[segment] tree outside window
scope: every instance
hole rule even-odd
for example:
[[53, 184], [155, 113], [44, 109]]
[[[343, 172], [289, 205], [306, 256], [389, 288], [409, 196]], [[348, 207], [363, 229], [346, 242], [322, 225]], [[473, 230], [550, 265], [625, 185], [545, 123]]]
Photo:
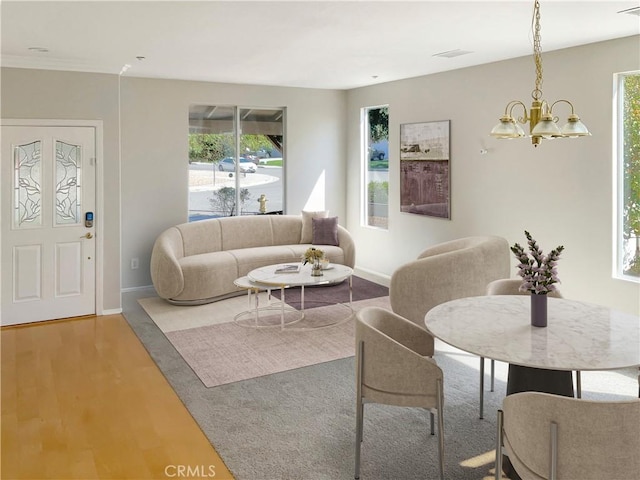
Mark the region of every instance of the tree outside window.
[[622, 151], [618, 154], [622, 172], [622, 183], [621, 187], [622, 203], [621, 268], [624, 275], [640, 278], [640, 73], [622, 75], [620, 85], [621, 89], [618, 93], [622, 95], [621, 142]]
[[245, 204], [251, 197], [249, 190], [245, 188], [241, 189], [240, 194], [240, 205], [239, 214], [236, 210], [236, 189], [232, 187], [223, 187], [214, 191], [210, 201], [213, 211], [221, 213], [224, 216], [242, 215], [245, 209]]

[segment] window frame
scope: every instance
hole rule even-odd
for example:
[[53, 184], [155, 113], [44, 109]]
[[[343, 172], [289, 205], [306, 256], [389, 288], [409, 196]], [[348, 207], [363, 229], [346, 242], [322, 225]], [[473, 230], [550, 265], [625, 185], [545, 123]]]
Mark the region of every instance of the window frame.
[[[287, 123], [286, 121], [287, 107], [281, 106], [258, 106], [198, 103], [194, 103], [189, 106], [189, 139], [192, 133], [212, 133], [216, 135], [228, 135], [230, 144], [233, 152], [226, 156], [234, 159], [235, 172], [228, 172], [229, 177], [233, 177], [233, 186], [235, 193], [234, 207], [228, 215], [209, 208], [193, 209], [189, 196], [187, 217], [189, 222], [218, 217], [283, 213], [286, 209], [286, 155], [285, 151]], [[272, 146], [262, 149], [266, 152], [280, 151], [281, 158], [274, 158], [280, 161], [280, 170], [279, 175], [280, 191], [278, 197], [271, 200], [276, 210], [263, 212], [262, 207], [266, 207], [266, 202], [260, 203], [260, 195], [256, 193], [255, 199], [249, 194], [248, 199], [258, 201], [250, 203], [256, 211], [244, 209], [245, 202], [242, 196], [244, 191], [257, 186], [245, 184], [246, 175], [254, 175], [259, 171], [242, 174], [239, 159], [245, 154], [241, 149], [243, 135], [256, 136], [268, 136], [279, 137], [279, 140], [271, 140]], [[207, 131], [205, 126], [198, 123], [207, 121], [226, 121], [231, 123], [231, 131]], [[226, 170], [218, 171], [218, 165], [227, 157], [222, 157], [217, 161], [213, 161], [211, 165], [214, 177], [213, 190], [215, 190], [216, 174]], [[265, 132], [252, 133], [248, 126], [261, 124], [263, 121]], [[273, 118], [266, 120], [256, 119], [252, 113], [263, 114], [273, 112]], [[213, 114], [216, 110], [224, 112], [221, 117], [210, 119], [209, 114]], [[262, 162], [256, 157], [254, 162], [259, 169]], [[204, 118], [201, 109], [211, 110]], [[277, 123], [280, 127], [273, 129], [272, 123]], [[265, 163], [269, 163], [269, 155], [265, 155]], [[191, 181], [189, 177], [187, 189], [191, 188]], [[248, 146], [245, 151], [250, 152]], [[192, 164], [190, 155], [189, 163]]]
[[[371, 228], [388, 231], [388, 198], [387, 201], [387, 220], [385, 225], [372, 225], [369, 220], [371, 218], [369, 210], [370, 205], [369, 198], [369, 183], [371, 183], [369, 172], [370, 150], [371, 146], [378, 142], [370, 142], [370, 135], [369, 112], [373, 110], [386, 108], [388, 113], [389, 107], [388, 103], [379, 105], [367, 106], [361, 108], [361, 117], [360, 121], [361, 127], [360, 133], [361, 147], [361, 163], [361, 197], [360, 222], [363, 227]], [[389, 182], [387, 173], [387, 192]], [[387, 153], [387, 163], [389, 160], [389, 153]], [[387, 134], [387, 146], [389, 141]]]
[[[629, 281], [635, 283], [640, 283], [640, 276], [631, 275], [625, 272], [624, 264], [626, 243], [624, 233], [625, 187], [626, 183], [624, 167], [625, 151], [624, 139], [625, 135], [624, 82], [625, 78], [631, 76], [640, 76], [640, 70], [624, 72], [614, 74], [613, 131], [613, 140], [614, 152], [613, 156], [614, 172], [614, 230], [613, 235], [614, 239], [613, 278]], [[636, 238], [636, 245], [640, 245], [640, 239]]]

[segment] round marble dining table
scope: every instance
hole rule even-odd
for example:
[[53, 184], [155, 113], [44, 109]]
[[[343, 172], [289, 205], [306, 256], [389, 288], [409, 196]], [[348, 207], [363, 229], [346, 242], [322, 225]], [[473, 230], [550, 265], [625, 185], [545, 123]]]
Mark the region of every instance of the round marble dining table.
[[609, 370], [640, 365], [640, 317], [603, 306], [561, 298], [548, 298], [548, 318], [547, 327], [533, 327], [530, 321], [530, 299], [526, 294], [470, 297], [454, 300], [434, 307], [425, 316], [425, 328], [434, 336], [452, 346], [479, 356], [510, 363], [507, 393], [530, 390], [573, 396], [571, 370]]
[[[434, 307], [425, 315], [425, 326], [430, 333], [444, 342], [460, 349], [480, 356], [509, 363], [507, 394], [525, 391], [537, 391], [573, 397], [572, 370], [607, 370], [640, 365], [640, 317], [603, 306], [560, 298], [548, 298], [548, 316], [547, 327], [536, 327], [531, 325], [530, 310], [531, 297], [524, 295], [469, 297], [451, 301]], [[509, 478], [520, 479], [507, 456], [503, 461], [503, 470]]]

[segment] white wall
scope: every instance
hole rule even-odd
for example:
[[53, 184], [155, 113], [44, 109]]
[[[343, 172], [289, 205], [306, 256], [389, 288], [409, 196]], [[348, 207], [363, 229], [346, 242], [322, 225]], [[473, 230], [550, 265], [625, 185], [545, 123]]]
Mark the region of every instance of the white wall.
[[[151, 249], [158, 234], [170, 226], [188, 221], [188, 110], [190, 104], [215, 105], [237, 105], [251, 107], [286, 107], [286, 122], [285, 213], [298, 214], [303, 208], [328, 209], [340, 218], [340, 223], [345, 224], [345, 200], [346, 180], [344, 160], [346, 145], [346, 93], [341, 91], [270, 87], [134, 78], [123, 78], [122, 83], [122, 267], [124, 288], [151, 284], [149, 269]], [[139, 270], [130, 270], [130, 258], [139, 258]], [[310, 194], [317, 184], [322, 186], [314, 190], [317, 195], [310, 203]]]
[[121, 308], [120, 289], [120, 179], [119, 156], [118, 115], [118, 76], [67, 72], [6, 68], [1, 68], [1, 118], [33, 119], [103, 120], [103, 130], [104, 176], [103, 181], [105, 204], [105, 211], [96, 213], [103, 216], [104, 226], [104, 237], [103, 306], [105, 310], [117, 311]]
[[[357, 267], [388, 277], [398, 265], [412, 260], [425, 248], [436, 243], [467, 235], [490, 234], [503, 236], [511, 243], [525, 241], [523, 230], [529, 230], [546, 251], [563, 243], [566, 249], [559, 264], [562, 291], [567, 297], [608, 305], [638, 314], [640, 310], [640, 289], [639, 284], [612, 279], [613, 225], [612, 93], [613, 73], [640, 69], [640, 37], [636, 36], [543, 54], [544, 78], [544, 98], [551, 100], [562, 98], [570, 100], [594, 136], [588, 138], [547, 141], [535, 149], [527, 139], [509, 141], [492, 139], [487, 134], [497, 122], [509, 100], [518, 99], [529, 105], [535, 77], [533, 59], [527, 57], [348, 91], [348, 146], [347, 225], [358, 245]], [[451, 221], [399, 212], [399, 124], [451, 119]], [[389, 104], [390, 126], [390, 186], [389, 231], [382, 231], [360, 226], [360, 146], [359, 117], [361, 107]], [[568, 113], [561, 104], [556, 112], [565, 118]], [[488, 149], [487, 155], [480, 155], [480, 149]]]

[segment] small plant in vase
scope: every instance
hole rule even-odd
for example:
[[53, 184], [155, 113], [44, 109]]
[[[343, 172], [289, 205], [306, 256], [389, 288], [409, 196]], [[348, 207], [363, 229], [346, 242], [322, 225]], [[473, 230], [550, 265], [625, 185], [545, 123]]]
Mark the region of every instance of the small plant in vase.
[[302, 258], [303, 260], [303, 266], [310, 262], [312, 265], [312, 269], [311, 276], [321, 276], [323, 275], [321, 262], [324, 257], [324, 252], [321, 250], [314, 247], [309, 247], [305, 252]]
[[528, 231], [524, 231], [530, 253], [526, 252], [522, 246], [516, 243], [510, 248], [519, 262], [517, 266], [519, 276], [523, 278], [519, 290], [531, 293], [532, 316], [531, 321], [533, 326], [546, 326], [546, 316], [547, 294], [556, 290], [555, 284], [560, 282], [557, 273], [557, 262], [565, 246], [560, 245], [545, 255], [540, 247]]

